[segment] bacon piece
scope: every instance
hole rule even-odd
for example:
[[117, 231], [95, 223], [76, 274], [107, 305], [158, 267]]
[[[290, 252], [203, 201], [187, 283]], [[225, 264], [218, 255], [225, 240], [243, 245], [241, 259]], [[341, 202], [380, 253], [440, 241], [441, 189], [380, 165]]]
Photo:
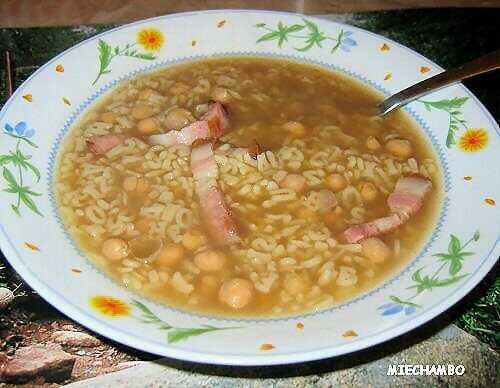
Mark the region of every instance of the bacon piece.
[[356, 243], [361, 240], [375, 235], [379, 232], [375, 225], [371, 223], [365, 223], [350, 227], [344, 231], [343, 235], [347, 241], [347, 242], [352, 243]]
[[152, 144], [156, 144], [168, 146], [179, 145], [177, 144], [192, 145], [197, 139], [213, 138], [217, 139], [229, 131], [229, 120], [224, 106], [218, 102], [210, 103], [208, 111], [202, 116], [200, 120], [194, 122], [180, 130], [172, 130], [163, 134], [153, 135], [149, 137], [149, 142]]
[[393, 214], [386, 217], [379, 218], [367, 223], [362, 224], [353, 226], [347, 229], [343, 234], [346, 240], [350, 243], [356, 243], [364, 239], [381, 234], [387, 233], [399, 227], [402, 223], [401, 218], [397, 214]]
[[107, 135], [93, 136], [85, 141], [89, 150], [95, 154], [104, 154], [106, 153], [115, 147], [123, 143], [125, 139], [122, 135], [110, 134], [105, 134]]
[[422, 199], [432, 188], [432, 184], [430, 180], [426, 178], [419, 176], [407, 176], [399, 179], [396, 185], [394, 192], [406, 193], [409, 194], [414, 195]]
[[391, 211], [398, 214], [406, 219], [417, 212], [422, 206], [424, 196], [431, 190], [432, 186], [431, 181], [425, 178], [417, 176], [411, 176], [409, 177], [403, 177], [398, 180], [394, 191], [388, 198], [388, 204]]
[[200, 119], [207, 122], [210, 128], [210, 137], [218, 138], [228, 131], [229, 127], [229, 122], [227, 110], [220, 102], [210, 101], [208, 111]]
[[426, 178], [418, 176], [401, 177], [396, 184], [394, 192], [389, 195], [387, 202], [392, 214], [386, 217], [378, 218], [370, 222], [353, 226], [344, 231], [343, 236], [350, 243], [356, 243], [366, 238], [389, 232], [399, 227], [422, 207], [424, 197], [432, 189], [432, 184], [430, 180]]
[[167, 146], [180, 145], [178, 144], [190, 145], [198, 139], [202, 139], [210, 137], [210, 129], [208, 123], [205, 121], [196, 121], [178, 131], [176, 130], [172, 130], [166, 133], [162, 134], [153, 135], [149, 137], [149, 142], [152, 144], [157, 144]]
[[372, 222], [375, 226], [378, 229], [379, 233], [387, 233], [396, 229], [400, 226], [402, 225], [403, 221], [397, 214], [391, 214], [391, 215], [373, 220]]
[[389, 195], [387, 202], [391, 211], [400, 215], [404, 218], [407, 219], [412, 215], [416, 213], [421, 208], [422, 204], [422, 200], [418, 197], [413, 195], [402, 193], [394, 192]]
[[218, 170], [213, 151], [213, 146], [210, 142], [193, 148], [191, 155], [191, 167], [195, 183], [195, 191], [199, 199], [202, 215], [205, 222], [216, 243], [223, 245], [233, 244], [240, 241], [239, 232], [230, 209], [225, 205], [223, 195], [217, 184]]

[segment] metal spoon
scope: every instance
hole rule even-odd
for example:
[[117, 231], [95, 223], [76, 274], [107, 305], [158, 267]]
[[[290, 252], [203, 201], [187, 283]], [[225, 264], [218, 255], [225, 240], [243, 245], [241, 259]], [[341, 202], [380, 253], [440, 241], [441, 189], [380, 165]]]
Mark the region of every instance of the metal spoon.
[[377, 105], [378, 114], [382, 116], [430, 92], [443, 87], [449, 84], [500, 68], [500, 49], [490, 53], [452, 69], [444, 71], [436, 75], [409, 87], [387, 98]]

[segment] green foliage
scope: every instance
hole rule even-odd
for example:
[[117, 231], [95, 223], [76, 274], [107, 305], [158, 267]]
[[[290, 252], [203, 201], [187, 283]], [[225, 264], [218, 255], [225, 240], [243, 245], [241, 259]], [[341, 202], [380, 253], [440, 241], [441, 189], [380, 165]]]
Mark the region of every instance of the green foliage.
[[[414, 284], [407, 289], [415, 289], [417, 295], [425, 291], [431, 291], [435, 288], [448, 286], [457, 282], [469, 274], [459, 274], [462, 269], [464, 259], [475, 254], [472, 252], [465, 251], [465, 249], [471, 242], [479, 240], [480, 236], [479, 231], [476, 231], [472, 237], [462, 245], [458, 237], [453, 234], [450, 235], [450, 241], [446, 253], [437, 253], [432, 256], [437, 257], [442, 264], [433, 275], [421, 274], [425, 267], [419, 269], [413, 273], [412, 278]], [[449, 277], [441, 278], [439, 276], [442, 271], [446, 266], [448, 269]]]
[[99, 61], [99, 68], [98, 75], [91, 85], [94, 85], [100, 78], [103, 75], [111, 72], [111, 69], [109, 69], [111, 62], [115, 57], [120, 56], [130, 57], [139, 59], [148, 60], [153, 60], [157, 58], [149, 53], [141, 53], [132, 48], [137, 44], [127, 44], [122, 48], [119, 46], [115, 46], [114, 48], [107, 43], [103, 40], [99, 39], [97, 48], [99, 55], [98, 57]]
[[167, 342], [170, 344], [186, 340], [191, 337], [214, 331], [234, 329], [237, 327], [220, 328], [209, 325], [201, 325], [201, 327], [193, 328], [185, 328], [172, 326], [162, 320], [157, 316], [146, 306], [142, 303], [136, 300], [134, 300], [130, 303], [141, 312], [141, 317], [140, 319], [143, 323], [156, 325], [158, 329], [168, 331], [167, 338]]
[[[465, 313], [454, 322], [463, 329], [476, 336], [497, 350], [500, 350], [500, 278], [497, 271], [491, 274], [491, 279], [496, 279], [493, 283], [483, 282], [482, 290], [481, 292], [482, 296], [463, 306]], [[491, 284], [486, 288], [486, 284]]]
[[[303, 41], [303, 46], [299, 47], [294, 47], [295, 50], [303, 52], [307, 51], [315, 46], [322, 48], [322, 42], [328, 40], [335, 42], [331, 50], [332, 54], [340, 45], [343, 34], [343, 30], [339, 33], [337, 37], [328, 37], [324, 32], [320, 31], [318, 26], [313, 22], [303, 18], [303, 24], [284, 25], [280, 20], [275, 29], [270, 28], [264, 23], [259, 23], [255, 25], [255, 27], [268, 31], [258, 38], [256, 42], [270, 41], [277, 40], [280, 48], [282, 47], [284, 43], [289, 41], [289, 37], [299, 41]], [[297, 35], [296, 32], [304, 32], [304, 35]]]
[[421, 307], [421, 306], [408, 300], [404, 300], [395, 296], [392, 295], [388, 298], [397, 303], [401, 305], [405, 305], [415, 307]]
[[468, 97], [456, 97], [451, 99], [446, 99], [435, 101], [431, 101], [417, 100], [421, 103], [425, 105], [424, 106], [429, 112], [433, 108], [439, 110], [447, 112], [449, 116], [449, 124], [447, 136], [446, 141], [446, 146], [450, 149], [455, 143], [456, 145], [455, 135], [461, 125], [465, 129], [467, 129], [467, 124], [466, 120], [462, 118], [462, 113], [460, 110], [465, 103], [468, 99]]
[[[30, 186], [23, 183], [23, 171], [32, 173], [38, 183], [40, 179], [40, 173], [37, 167], [30, 163], [31, 156], [23, 154], [19, 148], [22, 140], [33, 147], [38, 147], [33, 142], [25, 137], [18, 136], [6, 133], [10, 137], [17, 139], [17, 145], [15, 151], [11, 151], [5, 155], [0, 155], [0, 165], [2, 168], [2, 176], [8, 187], [1, 190], [16, 196], [16, 203], [11, 204], [11, 208], [17, 215], [21, 215], [20, 209], [22, 205], [26, 206], [30, 210], [43, 217], [32, 197], [40, 196], [41, 194], [32, 190]], [[7, 167], [10, 165], [17, 170], [17, 174], [19, 178], [17, 179], [12, 171]]]

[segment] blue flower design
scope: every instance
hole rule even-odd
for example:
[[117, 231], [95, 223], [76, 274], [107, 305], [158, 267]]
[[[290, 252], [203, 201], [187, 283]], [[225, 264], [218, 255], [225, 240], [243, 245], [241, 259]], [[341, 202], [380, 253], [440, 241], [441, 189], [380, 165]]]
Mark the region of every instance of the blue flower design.
[[33, 137], [35, 133], [35, 130], [33, 129], [28, 128], [28, 125], [23, 121], [17, 123], [14, 127], [7, 123], [5, 124], [4, 129], [7, 134], [10, 134], [18, 137], [29, 138]]
[[345, 52], [350, 52], [351, 48], [355, 46], [357, 46], [357, 42], [351, 37], [353, 33], [354, 32], [348, 31], [344, 31], [346, 32], [343, 32], [340, 38], [340, 49], [344, 51]]
[[416, 307], [408, 305], [406, 306], [402, 304], [396, 303], [387, 303], [377, 307], [379, 308], [377, 309], [382, 311], [382, 315], [385, 316], [394, 315], [404, 311], [405, 315], [410, 315], [416, 311]]

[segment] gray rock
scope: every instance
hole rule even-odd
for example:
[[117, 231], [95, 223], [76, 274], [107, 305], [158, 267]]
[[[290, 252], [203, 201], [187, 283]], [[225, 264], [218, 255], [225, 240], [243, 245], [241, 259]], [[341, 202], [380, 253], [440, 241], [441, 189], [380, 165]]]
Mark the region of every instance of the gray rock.
[[73, 346], [92, 347], [100, 345], [100, 341], [96, 338], [88, 334], [82, 332], [72, 331], [64, 331], [56, 331], [51, 335], [51, 340], [62, 345]]
[[[233, 367], [205, 365], [167, 359], [163, 359], [153, 362], [144, 362], [137, 366], [68, 385], [72, 388], [89, 387], [109, 388], [170, 387], [208, 387], [223, 388], [230, 387], [241, 388], [245, 387], [266, 388], [353, 386], [354, 387], [442, 387], [449, 386], [478, 387], [500, 386], [499, 375], [500, 357], [484, 344], [455, 326], [450, 326], [432, 336], [423, 339], [413, 332], [373, 348], [344, 356], [316, 362], [272, 367]], [[465, 373], [460, 376], [432, 375], [388, 376], [389, 365], [420, 364], [424, 365], [441, 364], [464, 365]]]
[[38, 346], [30, 346], [18, 349], [13, 358], [7, 361], [3, 369], [1, 379], [6, 382], [17, 383], [27, 382], [35, 379], [42, 378], [46, 381], [51, 382], [59, 382], [70, 378], [75, 360], [73, 356], [61, 350]]

